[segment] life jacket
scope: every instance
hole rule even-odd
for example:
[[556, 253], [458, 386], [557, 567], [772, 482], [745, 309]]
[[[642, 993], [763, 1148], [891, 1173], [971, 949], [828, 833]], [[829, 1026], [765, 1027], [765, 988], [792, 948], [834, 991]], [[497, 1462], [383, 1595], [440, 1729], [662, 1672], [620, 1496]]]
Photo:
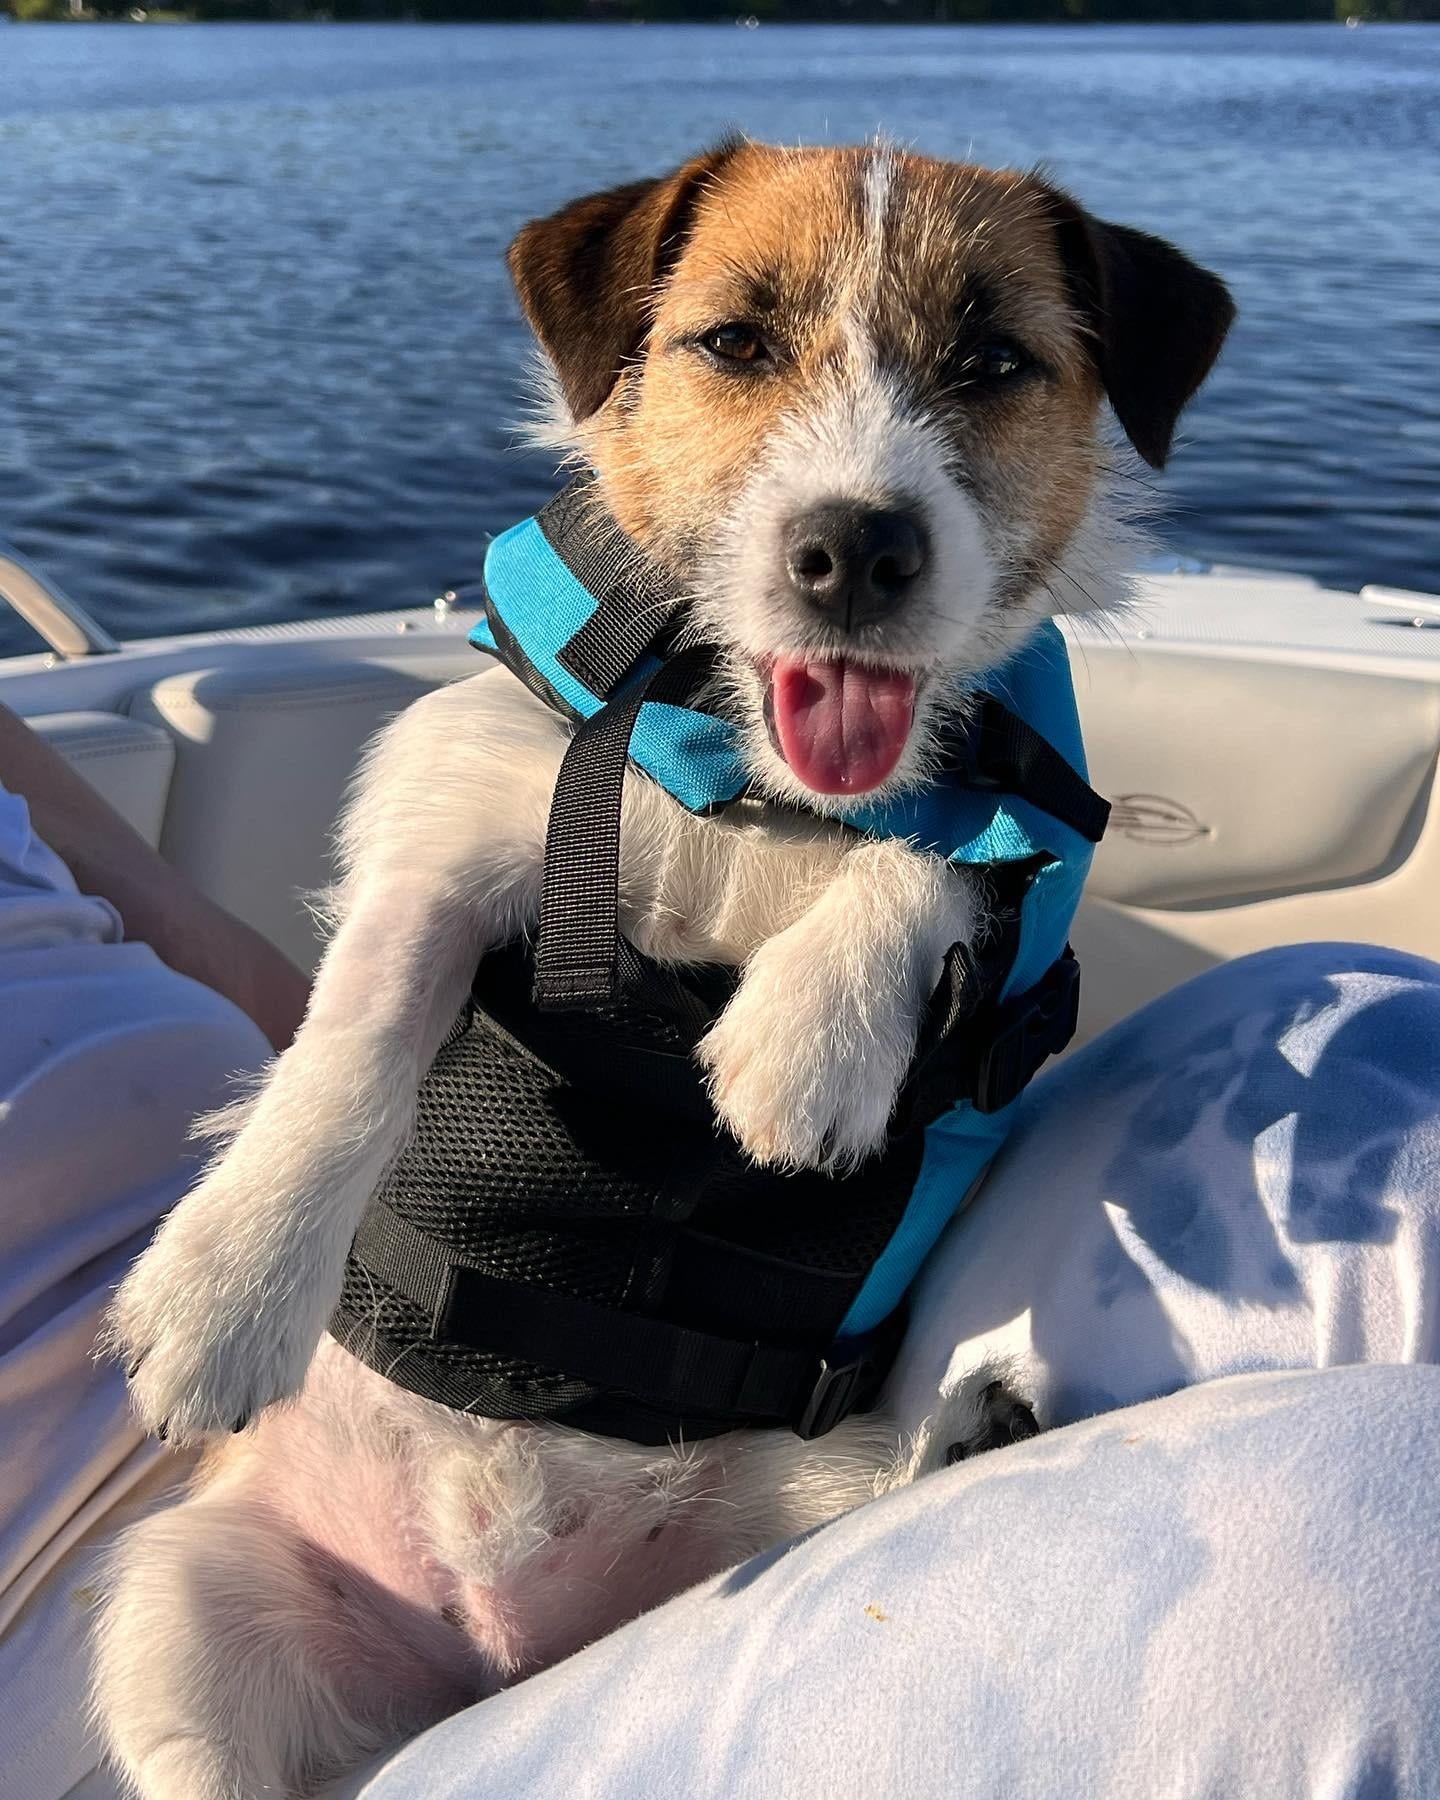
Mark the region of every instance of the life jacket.
[[963, 709], [929, 785], [882, 802], [860, 799], [839, 816], [857, 834], [902, 839], [976, 873], [987, 894], [985, 938], [948, 955], [883, 1147], [848, 1175], [767, 1170], [753, 1165], [715, 1116], [693, 1051], [736, 989], [736, 969], [660, 965], [619, 932], [620, 791], [632, 769], [702, 816], [753, 803], [734, 725], [712, 695], [713, 651], [682, 642], [683, 610], [664, 578], [601, 506], [593, 479], [583, 478], [488, 548], [484, 618], [471, 637], [574, 726], [551, 802], [538, 933], [483, 958], [469, 1000], [421, 1086], [414, 1137], [372, 1201], [352, 1247], [332, 1333], [367, 1364], [413, 1392], [486, 1418], [551, 1419], [644, 1444], [705, 1437], [744, 1425], [786, 1425], [809, 1438], [874, 1402], [904, 1330], [906, 1295], [929, 1249], [978, 1183], [1008, 1132], [1016, 1099], [1041, 1063], [1074, 1035], [1079, 972], [1066, 936], [1109, 807], [1089, 789], [1065, 645], [1048, 623]]

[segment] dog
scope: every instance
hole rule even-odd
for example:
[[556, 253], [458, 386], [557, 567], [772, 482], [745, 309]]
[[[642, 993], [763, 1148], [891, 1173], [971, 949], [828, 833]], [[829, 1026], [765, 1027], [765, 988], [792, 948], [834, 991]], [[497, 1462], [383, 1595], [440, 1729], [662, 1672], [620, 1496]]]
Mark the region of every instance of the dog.
[[[1224, 284], [1158, 238], [1098, 220], [1042, 177], [935, 160], [891, 146], [785, 150], [734, 140], [666, 175], [584, 198], [519, 231], [508, 264], [545, 358], [550, 441], [589, 471], [622, 528], [684, 589], [689, 627], [718, 650], [753, 789], [778, 804], [736, 821], [690, 815], [650, 781], [626, 782], [620, 900], [626, 937], [662, 964], [729, 963], [744, 974], [699, 1051], [717, 1114], [755, 1163], [797, 1170], [851, 1168], [880, 1146], [947, 949], [984, 936], [986, 896], [978, 882], [904, 841], [867, 841], [833, 822], [844, 796], [894, 794], [927, 780], [947, 718], [1052, 615], [1123, 605], [1129, 542], [1116, 506], [1105, 400], [1140, 458], [1162, 466], [1180, 414], [1216, 359], [1233, 313]], [[477, 1419], [399, 1390], [324, 1337], [361, 1212], [411, 1132], [417, 1089], [465, 998], [479, 958], [535, 927], [548, 811], [568, 728], [498, 666], [418, 700], [370, 748], [341, 826], [333, 931], [304, 1024], [195, 1190], [170, 1215], [115, 1297], [109, 1334], [142, 1421], [179, 1444], [219, 1437], [185, 1500], [136, 1526], [117, 1548], [98, 1636], [96, 1705], [114, 1760], [144, 1800], [230, 1800], [305, 1793], [448, 1713], [552, 1662], [695, 1580], [995, 1437], [995, 1418], [1014, 1406], [988, 1373], [902, 1449], [880, 1413], [848, 1419], [816, 1451], [785, 1431], [742, 1431], [659, 1450], [542, 1425]]]

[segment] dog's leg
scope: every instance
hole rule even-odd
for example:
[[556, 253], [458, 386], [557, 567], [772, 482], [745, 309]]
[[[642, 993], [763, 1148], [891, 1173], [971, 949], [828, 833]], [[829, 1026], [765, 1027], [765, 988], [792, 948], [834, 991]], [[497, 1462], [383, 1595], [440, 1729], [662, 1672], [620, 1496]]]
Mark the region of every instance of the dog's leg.
[[240, 1134], [197, 1188], [172, 1213], [117, 1295], [112, 1321], [116, 1343], [130, 1360], [132, 1397], [144, 1422], [178, 1441], [243, 1426], [262, 1408], [297, 1391], [340, 1290], [344, 1260], [367, 1199], [406, 1137], [419, 1080], [460, 1006], [479, 948], [474, 923], [423, 890], [405, 895], [369, 880], [340, 930], [318, 979], [309, 1015], [292, 1048], [281, 1058]]
[[739, 990], [700, 1047], [718, 1111], [745, 1149], [760, 1163], [842, 1170], [853, 1166], [882, 1144], [893, 1106], [913, 1054], [919, 1027], [950, 945], [973, 941], [979, 905], [973, 880], [940, 860], [893, 841], [857, 845], [822, 895], [796, 922], [763, 944], [749, 960]]
[[96, 1641], [94, 1707], [110, 1757], [142, 1800], [287, 1800], [353, 1768], [492, 1689], [468, 1644], [442, 1618], [417, 1615], [344, 1560], [319, 1550], [257, 1496], [233, 1489], [218, 1495], [205, 1491], [127, 1532], [115, 1549]]
[[[356, 873], [343, 893], [348, 910], [319, 972], [308, 1015], [292, 1047], [280, 1058], [235, 1141], [168, 1219], [117, 1295], [110, 1324], [110, 1343], [130, 1364], [132, 1395], [144, 1422], [180, 1441], [240, 1427], [266, 1405], [296, 1393], [341, 1289], [344, 1261], [367, 1200], [408, 1136], [419, 1082], [462, 1003], [479, 955], [527, 924], [537, 903], [547, 795], [563, 740], [554, 723], [506, 720], [506, 690], [473, 703], [484, 677], [420, 701], [396, 723], [374, 757], [346, 829]], [[529, 728], [533, 756], [513, 739]]]
[[240, 1507], [200, 1497], [159, 1514], [128, 1531], [115, 1548], [96, 1637], [93, 1704], [110, 1759], [142, 1800], [252, 1800], [252, 1796], [293, 1794], [308, 1734], [326, 1729], [312, 1720], [313, 1686], [295, 1665], [299, 1637], [285, 1629], [286, 1614], [298, 1614], [290, 1547], [278, 1529], [263, 1530]]

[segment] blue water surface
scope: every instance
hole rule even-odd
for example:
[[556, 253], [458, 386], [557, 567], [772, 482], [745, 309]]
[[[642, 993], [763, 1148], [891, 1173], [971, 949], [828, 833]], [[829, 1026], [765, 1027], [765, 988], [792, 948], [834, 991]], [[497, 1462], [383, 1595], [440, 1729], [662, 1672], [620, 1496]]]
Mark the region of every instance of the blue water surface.
[[[1440, 27], [785, 28], [568, 26], [8, 26], [0, 21], [0, 531], [121, 633], [243, 623], [420, 601], [479, 570], [486, 536], [532, 508], [552, 485], [544, 462], [513, 447], [525, 340], [501, 257], [518, 223], [578, 192], [665, 167], [731, 126], [780, 140], [850, 140], [880, 128], [930, 151], [1000, 163], [1043, 163], [1098, 212], [1170, 235], [1228, 276], [1241, 303], [1240, 325], [1161, 482], [1161, 534], [1175, 547], [1210, 558], [1299, 569], [1332, 581], [1440, 588]], [[22, 627], [0, 616], [0, 651], [29, 644]]]

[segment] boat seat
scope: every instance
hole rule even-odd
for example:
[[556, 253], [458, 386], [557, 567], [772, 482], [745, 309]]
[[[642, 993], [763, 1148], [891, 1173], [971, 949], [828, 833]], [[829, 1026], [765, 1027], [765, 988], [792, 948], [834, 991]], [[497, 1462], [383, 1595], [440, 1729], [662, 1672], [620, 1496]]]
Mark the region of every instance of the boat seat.
[[441, 682], [476, 671], [474, 653], [408, 662], [404, 667], [299, 654], [263, 667], [203, 669], [173, 674], [130, 697], [130, 723], [166, 734], [176, 758], [159, 848], [208, 894], [260, 930], [305, 969], [315, 966], [321, 946], [305, 898], [332, 880], [331, 833], [344, 793], [365, 743], [384, 722]]
[[[1085, 966], [1082, 1034], [1087, 1036], [1207, 966], [1272, 944], [1346, 938], [1440, 956], [1440, 770], [1440, 680], [1429, 659], [1433, 638], [1403, 620], [1359, 614], [1355, 598], [1296, 582], [1228, 576], [1154, 579], [1146, 631], [1116, 639], [1113, 629], [1067, 624], [1093, 782], [1115, 805], [1073, 933]], [[365, 620], [342, 635], [244, 637], [155, 652], [151, 669], [127, 655], [26, 675], [7, 693], [135, 826], [212, 895], [308, 967], [320, 950], [301, 892], [330, 881], [329, 834], [364, 743], [387, 718], [433, 687], [473, 674], [484, 663], [465, 642], [466, 621]], [[117, 711], [36, 715], [35, 707], [66, 702]]]
[[150, 845], [159, 847], [176, 752], [171, 735], [156, 723], [103, 711], [76, 711], [41, 715], [28, 720], [34, 730], [67, 760], [87, 781]]

